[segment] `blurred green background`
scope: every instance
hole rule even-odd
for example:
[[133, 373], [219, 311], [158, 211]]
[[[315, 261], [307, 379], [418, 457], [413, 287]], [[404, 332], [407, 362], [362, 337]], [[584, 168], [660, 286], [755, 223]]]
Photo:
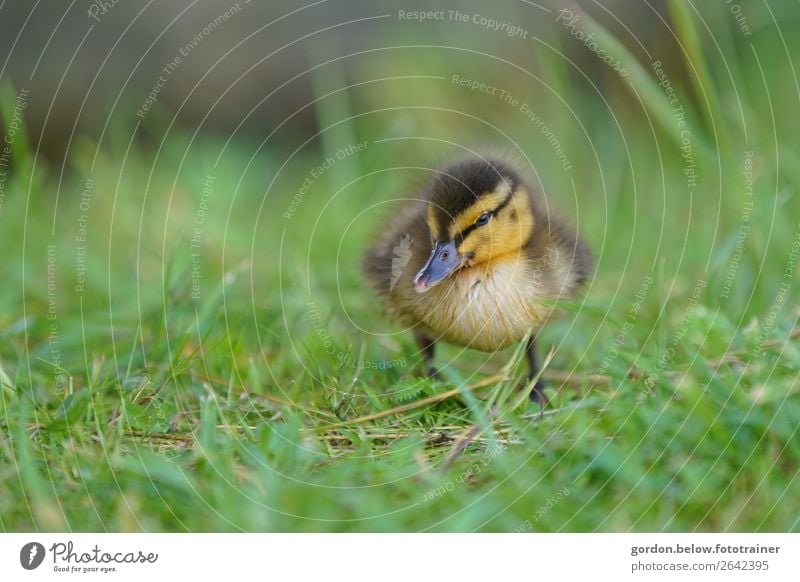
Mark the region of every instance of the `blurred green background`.
[[[800, 7], [786, 2], [603, 2], [403, 3], [378, 2], [254, 3], [241, 2], [74, 3], [53, 11], [19, 2], [0, 8], [0, 241], [5, 252], [0, 300], [0, 524], [2, 530], [213, 531], [797, 531], [800, 523], [798, 292], [795, 272], [800, 247], [798, 74]], [[554, 403], [543, 415], [516, 402], [514, 381], [522, 372], [518, 349], [492, 354], [443, 349], [447, 382], [423, 381], [411, 334], [394, 325], [361, 280], [359, 261], [387, 217], [443, 162], [472, 150], [506, 152], [535, 176], [550, 208], [578, 227], [596, 253], [597, 275], [567, 318], [546, 328], [540, 344], [555, 351], [547, 371]]]

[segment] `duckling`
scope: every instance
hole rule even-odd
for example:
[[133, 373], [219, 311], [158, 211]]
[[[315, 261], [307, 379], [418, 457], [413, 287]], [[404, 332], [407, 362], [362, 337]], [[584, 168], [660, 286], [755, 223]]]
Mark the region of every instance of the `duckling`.
[[[440, 340], [461, 346], [490, 352], [504, 348], [534, 331], [526, 347], [531, 379], [537, 375], [536, 336], [543, 325], [555, 316], [553, 299], [574, 298], [593, 271], [590, 249], [574, 230], [551, 215], [541, 198], [509, 163], [500, 158], [486, 158], [476, 155], [455, 162], [438, 171], [425, 187], [420, 198], [407, 203], [396, 215], [364, 257], [363, 270], [366, 279], [384, 301], [390, 314], [412, 329], [430, 375], [438, 373], [433, 366], [435, 343]], [[544, 384], [540, 379], [531, 390], [530, 399], [545, 406]]]

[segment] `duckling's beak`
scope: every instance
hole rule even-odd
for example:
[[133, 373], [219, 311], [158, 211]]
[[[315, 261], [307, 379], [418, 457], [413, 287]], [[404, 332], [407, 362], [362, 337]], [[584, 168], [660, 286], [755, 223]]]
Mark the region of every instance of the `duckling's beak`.
[[424, 293], [447, 278], [463, 264], [463, 257], [459, 254], [453, 241], [445, 243], [437, 243], [425, 265], [416, 275], [413, 280], [415, 290], [419, 293]]

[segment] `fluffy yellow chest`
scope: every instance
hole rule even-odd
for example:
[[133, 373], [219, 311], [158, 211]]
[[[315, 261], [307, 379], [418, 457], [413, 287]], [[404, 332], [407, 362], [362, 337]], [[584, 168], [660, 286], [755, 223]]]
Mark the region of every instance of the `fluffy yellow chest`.
[[523, 338], [528, 331], [542, 325], [551, 311], [550, 307], [537, 302], [544, 298], [535, 276], [526, 262], [516, 255], [489, 264], [461, 269], [449, 279], [425, 293], [417, 315], [436, 337], [449, 342], [486, 351], [500, 349]]

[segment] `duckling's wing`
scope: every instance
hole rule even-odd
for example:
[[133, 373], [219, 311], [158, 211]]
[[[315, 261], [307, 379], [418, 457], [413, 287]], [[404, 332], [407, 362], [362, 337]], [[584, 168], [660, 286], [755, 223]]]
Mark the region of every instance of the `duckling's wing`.
[[398, 211], [370, 248], [363, 259], [362, 270], [368, 282], [380, 295], [401, 301], [409, 293], [413, 292], [412, 278], [423, 266], [431, 250], [430, 231], [426, 221], [426, 204], [421, 200], [408, 203]]
[[525, 250], [542, 291], [548, 296], [568, 298], [574, 296], [591, 276], [593, 272], [593, 260], [591, 250], [572, 226], [542, 207], [542, 202], [534, 198], [534, 206], [537, 219], [532, 235], [525, 246]]

